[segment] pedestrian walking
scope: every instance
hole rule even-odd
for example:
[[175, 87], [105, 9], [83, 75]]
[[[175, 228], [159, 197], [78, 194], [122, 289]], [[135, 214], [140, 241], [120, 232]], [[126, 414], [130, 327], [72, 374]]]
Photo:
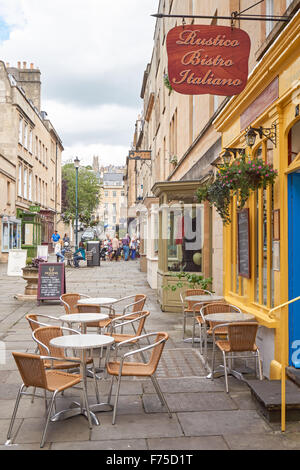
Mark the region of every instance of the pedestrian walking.
[[136, 256], [137, 242], [136, 238], [135, 237], [134, 235], [131, 240], [130, 246], [131, 252], [131, 259], [134, 260]]
[[74, 256], [74, 266], [77, 268], [79, 268], [79, 261], [81, 260], [85, 261], [86, 260], [86, 256], [84, 246], [82, 241], [81, 243], [80, 241], [78, 250], [75, 251]]
[[112, 254], [111, 259], [115, 259], [115, 261], [118, 261], [120, 248], [120, 242], [118, 238], [118, 237], [117, 233], [114, 238], [112, 240]]
[[63, 242], [66, 243], [70, 243], [70, 239], [68, 235], [67, 234], [66, 232], [63, 238]]
[[59, 241], [57, 242], [56, 243], [54, 249], [56, 257], [57, 257], [57, 262], [64, 262], [64, 253], [62, 251], [62, 243], [63, 242]]
[[129, 252], [130, 248], [129, 249], [130, 241], [130, 237], [128, 233], [127, 233], [125, 237], [125, 238], [122, 239], [122, 244], [124, 256], [125, 261], [128, 261], [129, 256]]

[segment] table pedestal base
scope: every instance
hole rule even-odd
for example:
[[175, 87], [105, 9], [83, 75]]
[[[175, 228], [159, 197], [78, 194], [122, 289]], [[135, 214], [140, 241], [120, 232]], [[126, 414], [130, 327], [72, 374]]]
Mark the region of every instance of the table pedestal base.
[[[233, 376], [239, 380], [244, 380], [243, 374], [245, 374], [253, 372], [254, 371], [246, 366], [245, 366], [238, 369], [235, 369], [227, 368], [227, 374]], [[218, 378], [224, 376], [225, 374], [225, 370], [223, 365], [220, 365], [214, 372], [214, 378]], [[211, 379], [212, 377], [212, 372], [210, 372], [206, 377], [207, 379]]]
[[[87, 410], [83, 407], [77, 402], [73, 402], [68, 410], [63, 410], [57, 413], [51, 417], [51, 422], [56, 422], [65, 420], [75, 416], [82, 415], [88, 419]], [[99, 426], [99, 421], [95, 414], [95, 413], [100, 412], [105, 412], [112, 411], [113, 406], [107, 403], [96, 403], [98, 404], [90, 405], [89, 407], [92, 424]]]

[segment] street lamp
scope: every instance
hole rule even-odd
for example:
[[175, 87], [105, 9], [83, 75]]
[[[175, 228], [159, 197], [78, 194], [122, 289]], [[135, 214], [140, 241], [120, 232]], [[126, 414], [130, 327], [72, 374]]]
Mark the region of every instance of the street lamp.
[[77, 155], [74, 161], [74, 166], [76, 170], [76, 196], [75, 194], [76, 202], [76, 223], [75, 236], [76, 250], [78, 250], [78, 170], [80, 165], [80, 161], [78, 157]]

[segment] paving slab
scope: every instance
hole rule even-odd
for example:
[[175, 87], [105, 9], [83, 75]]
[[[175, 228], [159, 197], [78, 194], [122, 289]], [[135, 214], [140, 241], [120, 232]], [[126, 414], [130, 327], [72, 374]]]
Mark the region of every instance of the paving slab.
[[[10, 423], [10, 419], [0, 419], [0, 444], [5, 444], [7, 441], [7, 435]], [[24, 420], [16, 418], [13, 429], [12, 434], [12, 439], [14, 438], [17, 433], [20, 426], [23, 421]]]
[[221, 436], [205, 436], [201, 437], [190, 437], [168, 438], [152, 439], [148, 439], [148, 446], [150, 450], [200, 450], [228, 450], [228, 446], [224, 440]]
[[175, 414], [171, 419], [165, 414], [159, 414], [147, 415], [143, 414], [137, 415], [125, 415], [117, 414], [116, 423], [115, 425], [111, 425], [112, 413], [104, 413], [101, 416], [101, 426], [93, 428], [92, 433], [91, 440], [112, 439], [133, 439], [136, 437], [146, 439], [156, 437], [178, 437], [183, 435], [181, 427]]
[[[190, 377], [182, 378], [181, 377], [179, 381], [177, 378], [163, 379], [159, 379], [158, 381], [162, 391], [169, 393], [175, 393], [198, 392], [211, 392], [224, 391], [222, 383], [216, 381], [212, 381], [205, 378], [192, 376]], [[143, 384], [144, 393], [154, 393], [155, 391], [154, 387], [151, 381], [151, 379]]]
[[[235, 410], [239, 408], [230, 397], [221, 392], [215, 393], [211, 392], [207, 393], [200, 392], [202, 393], [189, 393], [163, 394], [169, 407], [172, 412], [190, 412], [214, 410]], [[146, 413], [162, 412], [162, 407], [157, 395], [151, 395], [143, 394], [143, 401]]]
[[235, 450], [300, 450], [300, 435], [298, 435], [296, 439], [295, 436], [291, 437], [283, 435], [265, 434], [249, 434], [246, 440], [244, 435], [237, 434], [231, 435], [225, 434], [224, 438], [228, 445], [230, 449]]
[[124, 450], [128, 451], [133, 450], [147, 450], [147, 443], [145, 439], [131, 439], [127, 440], [113, 440], [93, 441], [73, 442], [69, 442], [53, 443], [50, 450]]
[[236, 410], [232, 411], [211, 411], [187, 413], [177, 413], [178, 419], [186, 436], [220, 435], [236, 433], [246, 434], [253, 433], [266, 433], [271, 431], [270, 426], [260, 417], [256, 411], [248, 410]]

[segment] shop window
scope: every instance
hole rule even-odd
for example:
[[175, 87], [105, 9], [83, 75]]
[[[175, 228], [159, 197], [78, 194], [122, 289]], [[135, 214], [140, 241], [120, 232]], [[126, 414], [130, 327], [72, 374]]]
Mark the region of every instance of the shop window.
[[300, 119], [290, 130], [288, 136], [288, 164], [291, 164], [296, 157], [300, 152]]
[[7, 252], [11, 249], [20, 249], [21, 247], [21, 223], [19, 222], [7, 221], [9, 222], [3, 222], [2, 225], [2, 252]]
[[168, 240], [168, 271], [177, 272], [181, 271], [192, 272], [203, 272], [203, 206], [198, 205], [186, 206], [183, 208], [170, 208], [168, 212], [167, 236]]

